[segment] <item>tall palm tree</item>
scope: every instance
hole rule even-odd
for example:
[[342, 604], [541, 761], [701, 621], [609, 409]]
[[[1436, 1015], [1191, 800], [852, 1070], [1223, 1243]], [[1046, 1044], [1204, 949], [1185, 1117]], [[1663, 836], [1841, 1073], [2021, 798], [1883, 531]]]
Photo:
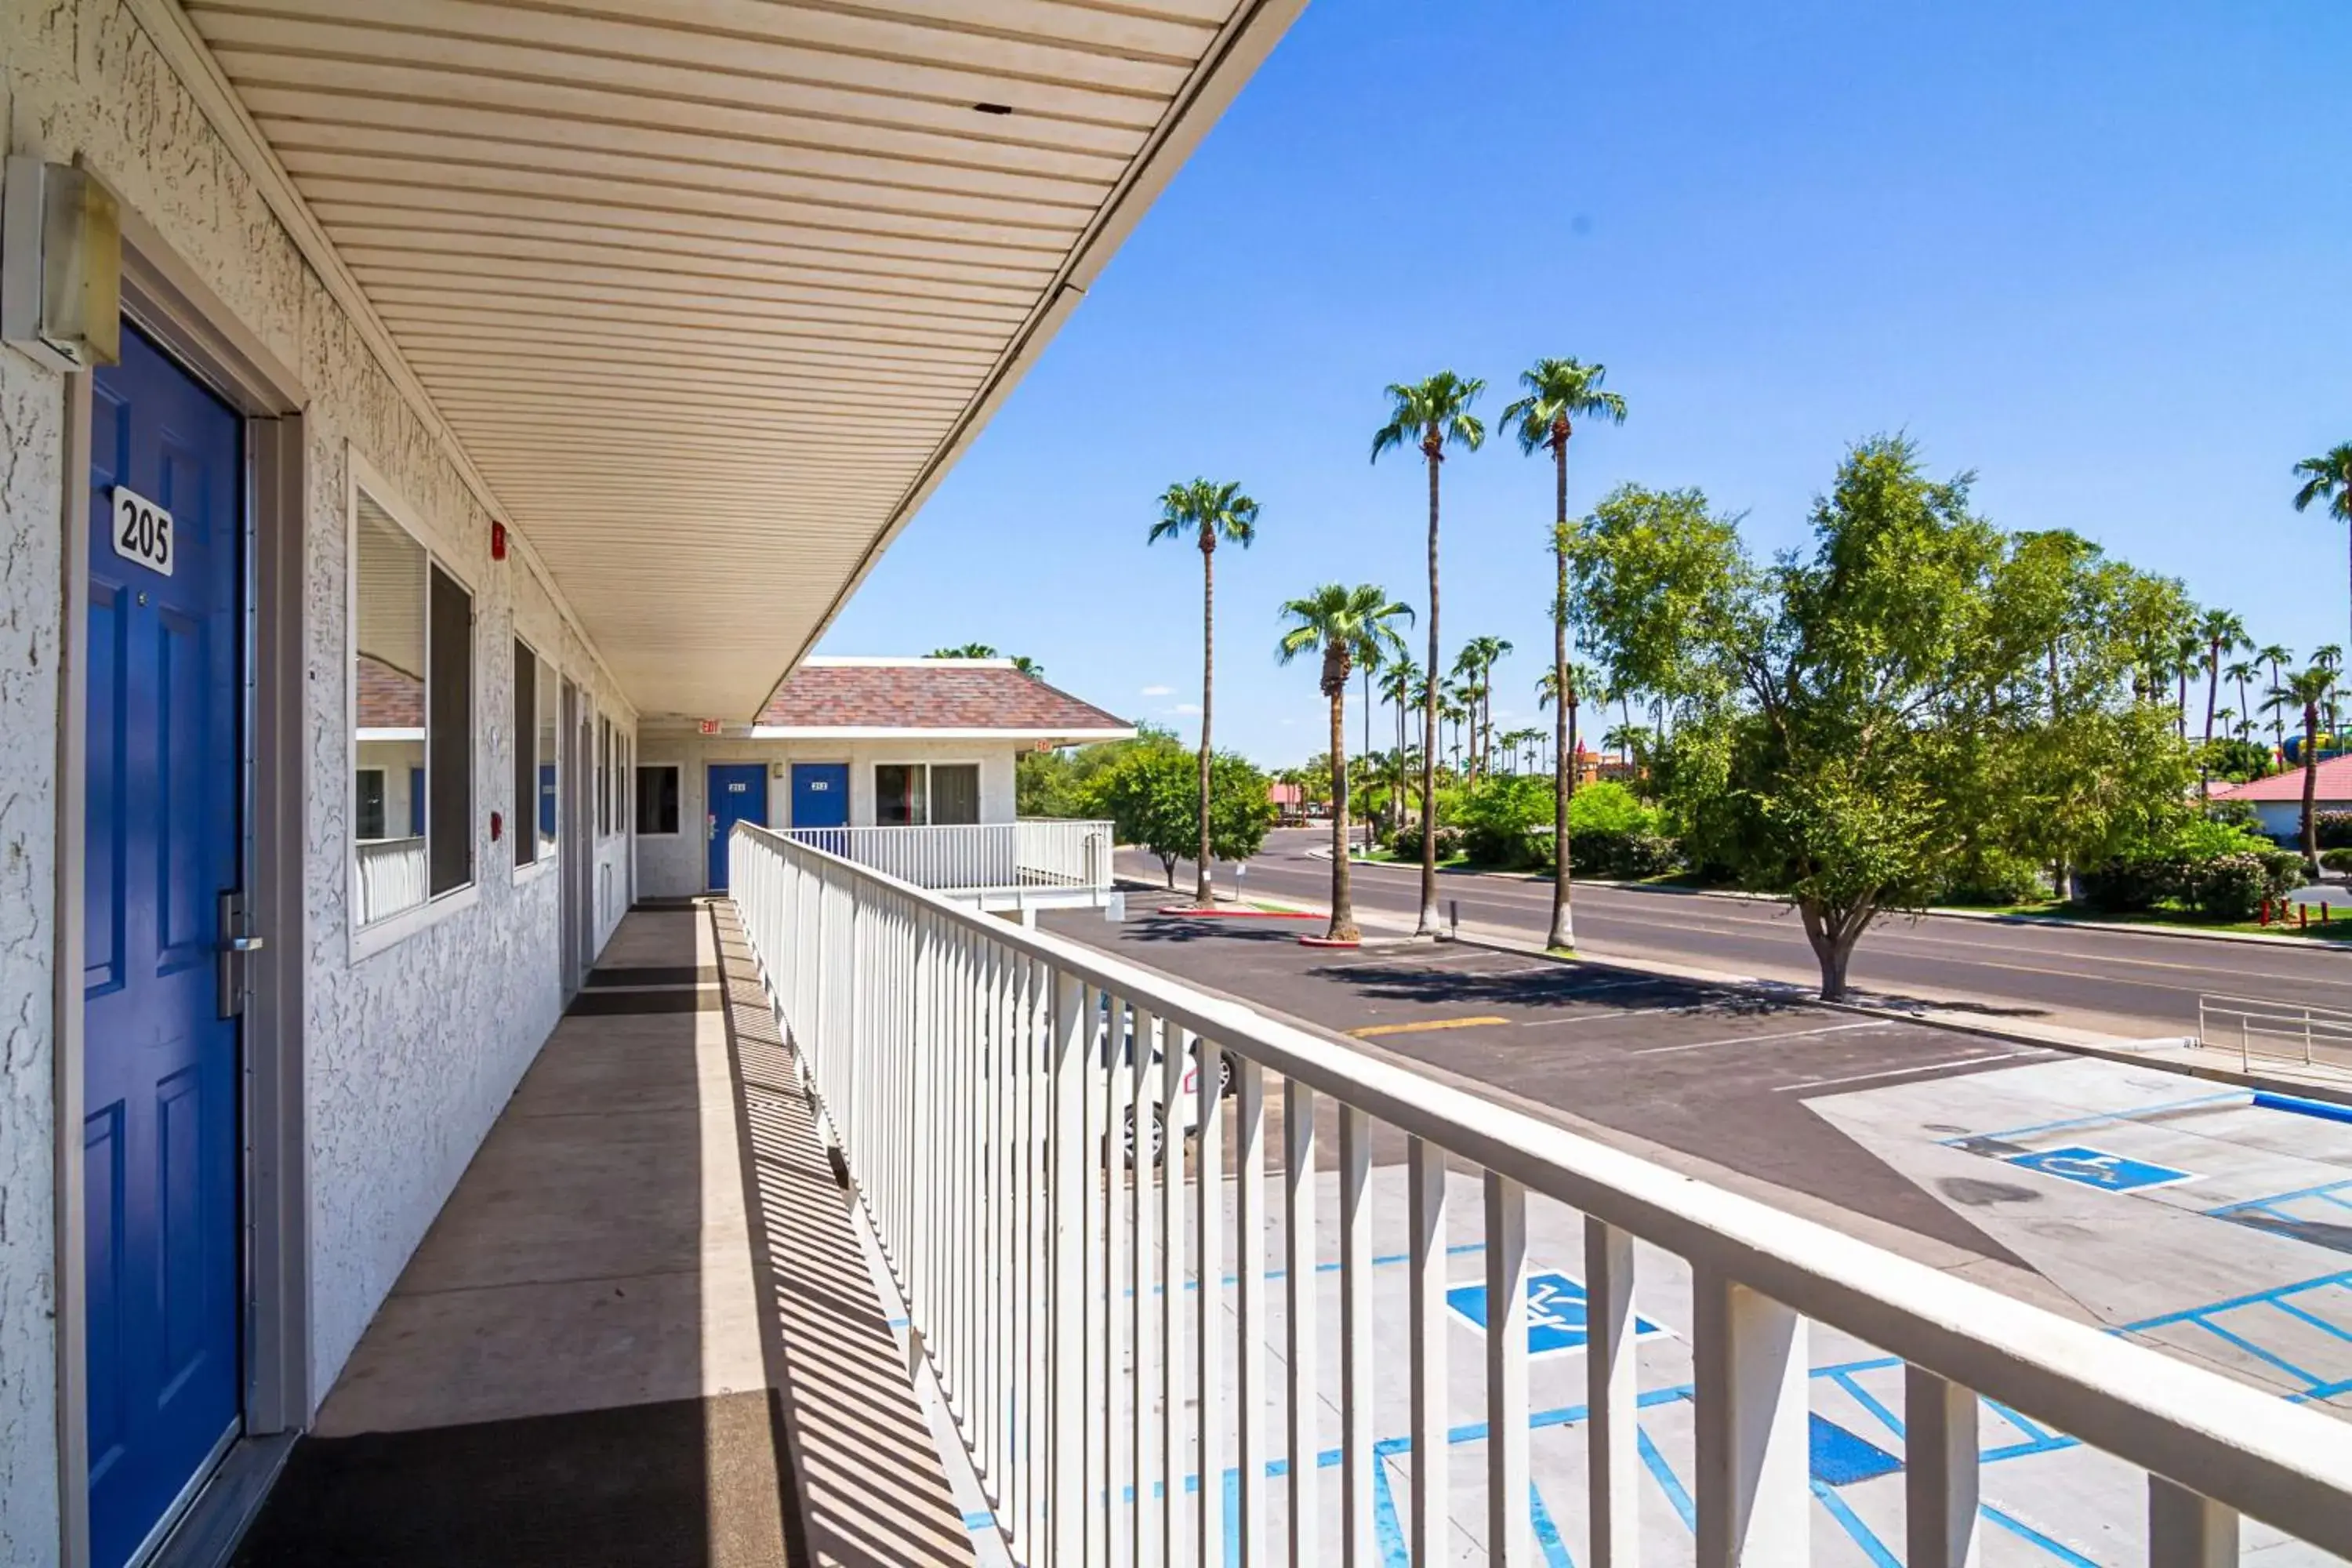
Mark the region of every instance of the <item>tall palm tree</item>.
[[[2198, 635], [2204, 644], [2204, 661], [2208, 685], [2208, 698], [2202, 740], [2209, 752], [2213, 739], [2223, 657], [2247, 643], [2244, 621], [2233, 612], [2210, 607], [2200, 616]], [[2200, 792], [2210, 797], [2210, 763], [2201, 753], [2199, 763]]]
[[2336, 685], [2336, 670], [2325, 665], [2315, 664], [2303, 671], [2291, 674], [2271, 691], [2263, 706], [2275, 713], [2298, 710], [2303, 730], [2302, 766], [2304, 774], [2301, 821], [2301, 844], [2308, 875], [2316, 879], [2320, 873], [2315, 823], [2315, 786], [2322, 707], [2329, 700]]
[[[1421, 702], [1420, 688], [1424, 680], [1421, 666], [1408, 656], [1395, 660], [1384, 668], [1379, 685], [1380, 694], [1395, 707], [1396, 754], [1401, 763], [1408, 750], [1406, 710], [1409, 703], [1417, 708]], [[1391, 801], [1392, 824], [1402, 822], [1403, 785], [1401, 773]]]
[[1470, 638], [1457, 657], [1455, 671], [1463, 679], [1474, 710], [1471, 754], [1474, 779], [1482, 760], [1491, 768], [1494, 738], [1492, 705], [1492, 673], [1495, 666], [1513, 650], [1514, 645], [1507, 639], [1489, 635]]
[[1329, 763], [1332, 795], [1332, 904], [1328, 941], [1352, 942], [1361, 938], [1352, 910], [1351, 869], [1348, 838], [1349, 802], [1344, 713], [1348, 683], [1355, 663], [1371, 664], [1403, 656], [1406, 649], [1394, 623], [1412, 620], [1413, 611], [1370, 584], [1350, 588], [1332, 583], [1283, 605], [1281, 614], [1290, 624], [1278, 642], [1279, 659], [1286, 665], [1303, 653], [1320, 652], [1320, 689], [1329, 704]]
[[1253, 542], [1259, 516], [1258, 503], [1242, 492], [1237, 483], [1197, 479], [1170, 486], [1160, 498], [1161, 515], [1150, 531], [1147, 543], [1192, 536], [1201, 554], [1203, 586], [1203, 676], [1198, 769], [1199, 827], [1196, 864], [1196, 904], [1205, 909], [1214, 900], [1211, 871], [1211, 795], [1213, 664], [1213, 553], [1221, 540], [1245, 548]]
[[2243, 732], [2249, 726], [2249, 717], [2252, 710], [2249, 703], [2248, 686], [2256, 674], [2256, 666], [2251, 660], [2238, 659], [2223, 668], [2222, 677], [2235, 685], [2238, 695], [2236, 712], [2240, 715], [2239, 731], [2240, 738], [2243, 739]]
[[[2280, 685], [2282, 667], [2293, 661], [2293, 652], [2283, 645], [2267, 645], [2257, 651], [2254, 657], [2258, 662], [2267, 666], [2270, 673], [2270, 685], [2273, 689]], [[2284, 735], [2284, 716], [2273, 713], [2273, 746], [2283, 746]]]
[[[1429, 610], [1426, 660], [1433, 682], [1441, 662], [1439, 616], [1440, 468], [1448, 445], [1473, 451], [1484, 444], [1485, 427], [1469, 408], [1486, 388], [1482, 379], [1459, 377], [1448, 369], [1413, 384], [1391, 384], [1385, 390], [1391, 403], [1389, 420], [1373, 435], [1371, 460], [1389, 451], [1416, 446], [1425, 460], [1427, 478]], [[1435, 936], [1439, 926], [1435, 848], [1435, 763], [1433, 750], [1425, 746], [1422, 786], [1423, 846], [1420, 908], [1415, 934]], [[1425, 731], [1434, 731], [1437, 721], [1437, 696], [1433, 685], [1423, 703]]]
[[[1605, 366], [1568, 358], [1540, 358], [1517, 378], [1525, 395], [1507, 406], [1501, 417], [1513, 430], [1524, 456], [1546, 448], [1553, 455], [1556, 508], [1553, 538], [1557, 585], [1553, 605], [1555, 691], [1569, 685], [1568, 629], [1570, 620], [1569, 562], [1572, 540], [1568, 510], [1568, 454], [1575, 419], [1591, 418], [1622, 426], [1628, 413], [1622, 395], [1604, 389]], [[1555, 768], [1555, 846], [1559, 857], [1548, 945], [1558, 949], [1573, 946], [1568, 856], [1570, 795], [1573, 786], [1574, 766], [1568, 738], [1571, 710], [1568, 702], [1555, 708], [1555, 752], [1562, 760]]]
[[[2344, 442], [2317, 457], [2306, 458], [2294, 464], [2294, 474], [2303, 481], [2293, 498], [2293, 506], [2300, 513], [2316, 503], [2325, 502], [2327, 514], [2352, 526], [2352, 443]], [[2352, 539], [2352, 527], [2347, 525], [2347, 537]]]

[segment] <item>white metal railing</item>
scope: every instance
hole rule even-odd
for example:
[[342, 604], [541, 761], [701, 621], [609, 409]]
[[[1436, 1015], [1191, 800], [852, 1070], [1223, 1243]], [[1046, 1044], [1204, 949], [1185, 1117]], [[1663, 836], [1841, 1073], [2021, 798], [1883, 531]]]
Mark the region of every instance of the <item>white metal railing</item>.
[[1112, 884], [1113, 825], [1106, 821], [1025, 819], [1010, 823], [950, 826], [799, 828], [787, 831], [788, 837], [926, 889], [955, 893], [1040, 891], [1053, 889], [1107, 891]]
[[2352, 1071], [2352, 1013], [2293, 1002], [2206, 994], [2199, 997], [2198, 1043], [2202, 1047], [2238, 1053], [2242, 1069], [2250, 1070], [2256, 1058]]
[[[762, 974], [1015, 1560], [1030, 1564], [1393, 1562], [1374, 1526], [1391, 1503], [1372, 1412], [1409, 1407], [1409, 1524], [1398, 1527], [1414, 1562], [1453, 1561], [1463, 1542], [1447, 1521], [1475, 1475], [1450, 1472], [1448, 1337], [1449, 1243], [1475, 1232], [1489, 1309], [1483, 1360], [1484, 1541], [1490, 1562], [1533, 1563], [1527, 1268], [1529, 1215], [1581, 1237], [1587, 1336], [1582, 1368], [1588, 1564], [1633, 1564], [1647, 1438], [1637, 1426], [1635, 1241], [1687, 1262], [1696, 1562], [1710, 1568], [1808, 1562], [1808, 1330], [1853, 1336], [1903, 1363], [1905, 1527], [1910, 1568], [1957, 1568], [1979, 1557], [1979, 1395], [2148, 1473], [2110, 1540], [2141, 1536], [2159, 1568], [2236, 1563], [2241, 1514], [2338, 1554], [2352, 1554], [2352, 1426], [1706, 1184], [1073, 942], [1015, 927], [769, 832], [743, 826], [731, 842], [731, 886]], [[1192, 1083], [1199, 1132], [1191, 1157], [1128, 1158], [1120, 1134], [1139, 1107], [1167, 1107]], [[1405, 1302], [1375, 1294], [1375, 1211], [1384, 1232], [1404, 1217]], [[1268, 1080], [1279, 1078], [1281, 1151], [1270, 1173]], [[1670, 1271], [1645, 1260], [1641, 1295], [1653, 1314]], [[1222, 1052], [1231, 1088], [1192, 1064]]]
[[359, 923], [363, 926], [382, 917], [423, 904], [427, 897], [427, 842], [423, 837], [358, 842], [355, 851]]

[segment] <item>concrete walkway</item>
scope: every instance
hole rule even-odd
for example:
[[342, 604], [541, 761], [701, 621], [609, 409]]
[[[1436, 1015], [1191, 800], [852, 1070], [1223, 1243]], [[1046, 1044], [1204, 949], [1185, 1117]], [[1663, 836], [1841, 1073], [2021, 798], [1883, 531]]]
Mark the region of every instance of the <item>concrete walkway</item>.
[[299, 1564], [634, 1564], [648, 1568], [779, 1568], [779, 1564], [970, 1563], [971, 1549], [824, 1151], [793, 1084], [795, 1072], [727, 905], [633, 911], [496, 1124], [348, 1363], [234, 1561], [257, 1568]]

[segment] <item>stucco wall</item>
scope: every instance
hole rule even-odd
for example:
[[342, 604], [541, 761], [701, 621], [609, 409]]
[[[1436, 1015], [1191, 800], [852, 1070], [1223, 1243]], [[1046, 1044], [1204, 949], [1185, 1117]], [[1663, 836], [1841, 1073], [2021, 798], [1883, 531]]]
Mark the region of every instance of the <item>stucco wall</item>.
[[[0, 113], [9, 151], [89, 160], [253, 336], [298, 373], [306, 393], [307, 821], [306, 1077], [314, 1398], [324, 1393], [560, 1011], [558, 879], [545, 870], [514, 871], [511, 842], [488, 840], [491, 810], [516, 825], [509, 695], [513, 637], [519, 629], [631, 731], [635, 718], [520, 560], [488, 560], [488, 519], [129, 13], [113, 0], [7, 0], [0, 12]], [[58, 376], [0, 349], [0, 1563], [54, 1560], [58, 1514], [55, 1439], [52, 1016], [63, 386]], [[348, 943], [352, 741], [346, 728], [346, 449], [362, 452], [428, 528], [432, 542], [475, 587], [478, 692], [477, 895], [467, 908], [354, 964]], [[600, 912], [599, 943], [626, 905], [626, 839], [599, 847], [618, 893]]]
[[[680, 833], [675, 837], [642, 837], [636, 843], [640, 896], [650, 898], [684, 896], [704, 890], [707, 879], [707, 766], [715, 763], [751, 762], [788, 764], [793, 761], [847, 763], [850, 768], [850, 824], [868, 826], [875, 822], [874, 768], [877, 763], [909, 762], [974, 763], [980, 765], [981, 820], [986, 823], [1012, 822], [1016, 816], [1015, 764], [1020, 748], [1012, 742], [759, 741], [735, 737], [704, 737], [693, 730], [648, 729], [641, 734], [639, 765], [677, 764], [681, 768]], [[772, 826], [789, 826], [789, 773], [768, 780], [768, 820]]]

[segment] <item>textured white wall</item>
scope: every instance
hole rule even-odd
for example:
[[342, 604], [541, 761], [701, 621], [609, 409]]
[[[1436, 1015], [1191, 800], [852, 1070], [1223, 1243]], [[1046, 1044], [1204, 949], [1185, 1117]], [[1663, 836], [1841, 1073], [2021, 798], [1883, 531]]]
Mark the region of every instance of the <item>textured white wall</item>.
[[[654, 730], [642, 733], [639, 764], [676, 763], [681, 767], [681, 833], [675, 837], [646, 837], [636, 842], [640, 896], [649, 898], [687, 896], [705, 890], [707, 863], [707, 765], [719, 763], [847, 762], [850, 765], [852, 826], [871, 826], [875, 819], [873, 770], [876, 763], [915, 761], [979, 763], [981, 770], [981, 819], [986, 823], [1012, 822], [1016, 816], [1015, 763], [1019, 749], [1013, 743], [778, 741], [706, 737], [694, 731]], [[779, 826], [789, 825], [789, 773], [769, 779], [769, 822]]]
[[[512, 637], [519, 629], [630, 728], [630, 711], [520, 560], [488, 560], [488, 518], [136, 23], [116, 0], [5, 0], [0, 6], [0, 115], [9, 151], [90, 162], [260, 342], [297, 371], [310, 396], [306, 551], [308, 818], [304, 824], [308, 912], [306, 1086], [310, 1166], [313, 1394], [322, 1395], [558, 1016], [558, 879], [513, 869], [511, 842], [488, 840], [491, 810], [515, 824], [509, 688]], [[0, 349], [0, 1563], [53, 1561], [58, 1518], [55, 1442], [52, 1026], [60, 509], [63, 503], [61, 382], [12, 352]], [[352, 740], [345, 726], [346, 443], [363, 455], [426, 524], [434, 543], [475, 586], [482, 726], [478, 747], [478, 898], [472, 905], [354, 965], [348, 946]], [[626, 897], [625, 839], [601, 847], [619, 889], [597, 935], [607, 936]]]

